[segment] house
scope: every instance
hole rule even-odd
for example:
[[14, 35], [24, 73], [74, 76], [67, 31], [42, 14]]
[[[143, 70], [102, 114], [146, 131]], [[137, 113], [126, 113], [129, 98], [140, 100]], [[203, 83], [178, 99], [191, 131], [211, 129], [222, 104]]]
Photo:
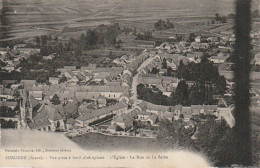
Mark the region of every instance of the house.
[[167, 67], [169, 67], [173, 70], [177, 70], [177, 65], [172, 61], [174, 60], [167, 60], [166, 63], [167, 63]]
[[192, 48], [197, 50], [202, 49], [208, 49], [209, 48], [209, 44], [208, 43], [204, 43], [192, 42], [190, 46]]
[[66, 125], [66, 129], [69, 130], [73, 129], [76, 122], [76, 120], [72, 118], [71, 118], [67, 120]]
[[108, 107], [100, 108], [102, 109], [92, 110], [88, 110], [90, 111], [83, 113], [85, 114], [81, 116], [76, 119], [77, 123], [75, 124], [80, 127], [83, 127], [94, 124], [96, 122], [102, 121], [102, 119], [107, 118], [107, 119], [112, 118], [113, 115], [120, 113], [122, 113], [127, 110], [128, 107], [129, 106], [121, 102], [120, 102], [116, 104]]
[[50, 76], [49, 81], [52, 85], [56, 85], [60, 83], [60, 79], [55, 77], [51, 77]]
[[119, 65], [123, 65], [126, 64], [125, 61], [120, 59], [121, 58], [117, 58], [113, 60], [112, 63]]
[[114, 128], [116, 128], [116, 131], [121, 130], [127, 131], [128, 130], [132, 128], [133, 127], [133, 123], [134, 119], [133, 118], [130, 114], [122, 113], [123, 114], [118, 114], [115, 116], [114, 116], [112, 121], [111, 122], [111, 126], [113, 125]]
[[29, 91], [29, 95], [33, 97], [37, 100], [39, 101], [43, 100], [43, 91]]
[[90, 73], [84, 72], [82, 72], [82, 75], [85, 76], [85, 80], [86, 82], [92, 79], [93, 77], [94, 76]]
[[162, 75], [167, 74], [167, 69], [160, 68], [162, 69], [159, 70], [159, 74]]
[[141, 111], [143, 112], [138, 112], [136, 119], [136, 120], [144, 122], [148, 124], [154, 125], [156, 124], [158, 120], [158, 116], [156, 114], [148, 112], [145, 112]]
[[28, 89], [35, 85], [36, 85], [36, 80], [21, 80], [20, 83], [25, 87], [23, 88]]
[[216, 64], [220, 64], [225, 62], [227, 58], [228, 57], [221, 56], [223, 57], [219, 56], [212, 56], [211, 58], [210, 56], [210, 61], [211, 61]]
[[3, 68], [3, 69], [9, 72], [13, 71], [14, 69], [15, 71], [15, 66], [13, 65], [8, 65], [4, 67]]
[[192, 115], [198, 115], [202, 113], [203, 113], [204, 110], [203, 105], [191, 105], [192, 113]]
[[190, 120], [192, 116], [192, 112], [191, 107], [182, 107], [181, 115], [182, 113], [183, 115], [184, 122], [186, 122], [190, 121]]
[[171, 50], [171, 45], [167, 42], [165, 42], [161, 44], [158, 48], [158, 49], [165, 50], [169, 50], [167, 51]]
[[37, 120], [33, 122], [28, 122], [28, 125], [29, 129], [33, 130], [46, 131], [52, 131], [51, 125], [52, 126], [50, 122], [47, 118], [43, 118], [38, 120]]
[[76, 70], [76, 66], [64, 66], [64, 69], [69, 70]]
[[180, 118], [181, 113], [182, 109], [182, 105], [175, 105], [174, 108], [173, 108], [170, 110], [174, 112], [174, 118], [173, 116], [174, 120], [179, 120]]
[[123, 93], [127, 91], [128, 91], [129, 87], [115, 86], [97, 85], [99, 86], [90, 85], [92, 86], [86, 86], [82, 87], [82, 91], [85, 91], [91, 93], [98, 93], [103, 96], [109, 99], [116, 99], [118, 100]]
[[148, 103], [146, 109], [147, 112], [153, 113], [158, 115], [159, 114], [169, 111], [170, 107], [170, 106], [157, 105], [150, 103]]
[[172, 122], [174, 117], [174, 112], [165, 112], [163, 113], [162, 114], [162, 119], [166, 119]]
[[209, 42], [218, 42], [218, 40], [219, 42], [218, 37], [208, 37], [207, 40]]
[[131, 76], [132, 76], [134, 72], [133, 71], [133, 70], [128, 68], [128, 69], [123, 70], [123, 75], [127, 74]]
[[18, 108], [18, 104], [17, 101], [0, 101], [0, 106], [5, 106], [11, 108], [13, 111], [17, 106]]
[[12, 89], [8, 88], [6, 88], [2, 87], [1, 89], [0, 87], [0, 99], [3, 100], [11, 100], [15, 98], [13, 95], [14, 95], [14, 91]]
[[196, 55], [192, 53], [188, 53], [187, 56], [188, 60], [192, 62], [200, 62], [200, 58]]
[[119, 102], [123, 102], [127, 104], [128, 104], [130, 100], [130, 96], [129, 92], [125, 92], [120, 96], [119, 101]]
[[192, 120], [188, 120], [190, 121], [185, 122], [185, 124], [184, 128], [186, 129], [190, 128], [194, 128], [195, 126], [195, 122]]
[[56, 110], [62, 115], [65, 116], [67, 115], [72, 116], [76, 116], [78, 112], [78, 102], [74, 100], [71, 100], [71, 99], [67, 101], [61, 105], [57, 106]]
[[75, 85], [80, 81], [78, 76], [76, 75], [74, 75], [70, 80], [69, 78], [68, 83], [70, 83]]
[[196, 36], [195, 38], [195, 42], [196, 42], [200, 43], [201, 41], [201, 36]]
[[106, 106], [107, 102], [106, 98], [105, 97], [100, 95], [97, 99], [97, 103], [99, 107], [103, 107]]
[[217, 105], [203, 105], [204, 107], [204, 111], [202, 113], [206, 115], [214, 115], [218, 112], [217, 109]]
[[74, 75], [74, 73], [70, 70], [68, 70], [63, 73], [66, 78], [71, 79]]
[[124, 55], [120, 57], [120, 59], [125, 61], [129, 59], [127, 55]]
[[45, 104], [43, 104], [39, 109], [35, 115], [32, 119], [33, 120], [28, 122], [28, 127], [31, 129], [36, 129], [42, 131], [50, 131], [63, 130], [65, 129], [65, 125], [62, 117], [55, 109], [53, 106]]
[[138, 104], [137, 109], [139, 109], [141, 111], [145, 111], [156, 114], [157, 115], [161, 115], [161, 113], [163, 113], [167, 111], [171, 111], [170, 110], [171, 107], [169, 106], [157, 105], [144, 101], [140, 101], [142, 102]]
[[21, 54], [26, 54], [31, 55], [35, 54], [40, 53], [40, 49], [32, 48], [18, 48], [18, 50], [20, 53]]
[[218, 108], [219, 113], [219, 117], [220, 115], [221, 119], [224, 119], [231, 128], [234, 127], [235, 123], [235, 119], [232, 113], [232, 112], [234, 108], [233, 107], [229, 108], [231, 107], [227, 108]]
[[43, 56], [43, 60], [51, 60], [56, 57], [55, 56], [55, 55], [52, 54], [48, 56]]

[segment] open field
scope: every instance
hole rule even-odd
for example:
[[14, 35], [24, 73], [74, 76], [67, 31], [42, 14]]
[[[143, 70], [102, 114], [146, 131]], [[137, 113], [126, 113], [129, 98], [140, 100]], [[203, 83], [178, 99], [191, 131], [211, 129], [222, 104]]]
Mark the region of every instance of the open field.
[[[178, 23], [187, 22], [187, 23], [196, 21], [200, 22], [207, 21], [207, 19], [214, 17], [215, 13], [226, 14], [233, 12], [233, 3], [228, 0], [220, 0], [216, 1], [212, 0], [160, 0], [108, 0], [5, 0], [5, 9], [1, 19], [0, 33], [5, 34], [0, 37], [0, 40], [4, 40], [28, 37], [34, 37], [37, 31], [38, 35], [47, 34], [58, 33], [57, 30], [61, 32], [64, 27], [85, 27], [86, 29], [100, 24], [107, 24], [115, 22], [119, 22], [122, 25], [131, 25], [138, 28], [150, 28], [159, 19], [163, 19], [168, 18], [174, 20]], [[25, 30], [33, 33], [20, 33], [21, 30]], [[38, 31], [38, 28], [48, 28], [48, 30], [42, 29]], [[3, 28], [3, 26], [11, 26], [7, 28]], [[52, 32], [49, 28], [54, 29]]]

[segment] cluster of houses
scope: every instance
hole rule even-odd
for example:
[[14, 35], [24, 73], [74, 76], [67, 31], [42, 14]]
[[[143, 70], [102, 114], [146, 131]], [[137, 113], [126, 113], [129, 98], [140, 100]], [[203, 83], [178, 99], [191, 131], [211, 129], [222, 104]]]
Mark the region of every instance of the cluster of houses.
[[[185, 128], [193, 128], [196, 126], [196, 122], [192, 118], [197, 115], [208, 115], [215, 116], [217, 121], [222, 119], [226, 120], [230, 127], [234, 127], [234, 119], [231, 113], [233, 108], [225, 107], [219, 107], [216, 105], [192, 105], [187, 107], [180, 105], [172, 106], [168, 106], [156, 105], [148, 102], [142, 101], [138, 105], [135, 109], [125, 110], [124, 112], [116, 114], [113, 118], [111, 125], [106, 129], [112, 133], [123, 131], [127, 132], [132, 130], [134, 127], [134, 122], [139, 121], [145, 124], [153, 126], [158, 126], [158, 121], [164, 120], [168, 120], [172, 122], [176, 120], [183, 120], [185, 124]], [[202, 119], [202, 123], [206, 121], [206, 119]]]
[[[134, 129], [136, 121], [154, 127], [158, 126], [158, 122], [162, 120], [168, 120], [172, 122], [176, 120], [183, 120], [186, 128], [193, 128], [197, 125], [192, 118], [198, 115], [208, 115], [215, 116], [217, 120], [226, 120], [230, 127], [234, 127], [234, 119], [232, 115], [233, 108], [228, 106], [222, 98], [222, 105], [192, 105], [188, 107], [180, 105], [172, 106], [167, 106], [157, 105], [143, 101], [139, 101], [135, 107], [131, 99], [132, 83], [133, 77], [137, 74], [139, 82], [149, 87], [154, 86], [161, 90], [163, 94], [169, 96], [175, 90], [179, 83], [179, 79], [174, 77], [164, 76], [168, 69], [162, 66], [162, 62], [166, 61], [167, 67], [170, 67], [174, 72], [178, 67], [181, 60], [185, 65], [189, 62], [198, 63], [204, 55], [204, 51], [211, 52], [209, 60], [218, 66], [220, 74], [224, 76], [231, 85], [233, 76], [230, 66], [226, 61], [230, 55], [229, 52], [235, 40], [234, 35], [220, 37], [208, 37], [198, 36], [191, 42], [181, 41], [173, 44], [165, 42], [155, 48], [156, 52], [150, 51], [145, 51], [138, 56], [131, 56], [124, 55], [112, 61], [114, 67], [97, 67], [96, 64], [90, 64], [86, 67], [66, 66], [57, 69], [61, 74], [57, 77], [50, 77], [47, 84], [40, 84], [33, 80], [10, 81], [4, 80], [0, 86], [0, 105], [9, 107], [14, 110], [18, 108], [17, 119], [17, 129], [25, 129], [47, 131], [69, 131], [79, 128], [87, 128], [90, 130], [104, 122], [111, 121], [106, 130], [112, 134], [118, 132], [128, 132]], [[22, 58], [28, 58], [31, 54], [40, 52], [38, 49], [30, 49], [17, 46], [13, 50], [5, 49], [0, 49], [1, 61], [7, 64], [3, 69], [9, 72], [18, 69], [13, 65]], [[258, 80], [260, 76], [258, 72], [253, 72], [250, 79]], [[148, 64], [139, 69], [143, 62], [151, 57], [153, 58]], [[55, 56], [55, 54], [43, 57], [44, 60], [52, 60]], [[150, 74], [154, 68], [159, 68], [158, 74]], [[254, 60], [254, 65], [259, 62], [257, 54]]]
[[189, 62], [193, 62], [197, 63], [200, 62], [201, 57], [205, 54], [202, 53], [205, 52], [209, 53], [210, 57], [209, 59], [216, 64], [220, 64], [226, 62], [226, 59], [229, 58], [230, 54], [229, 53], [233, 51], [232, 47], [233, 46], [235, 41], [235, 37], [233, 33], [232, 35], [224, 35], [220, 37], [214, 36], [197, 36], [195, 37], [193, 42], [182, 41], [172, 44], [168, 42], [165, 42], [155, 48], [157, 49], [159, 54], [167, 54], [165, 53], [176, 55], [174, 54], [178, 54], [177, 58], [181, 59], [185, 59], [189, 61]]
[[[16, 118], [18, 118], [17, 128], [22, 129], [22, 128], [34, 130], [35, 129], [44, 131], [62, 131], [70, 129], [74, 127], [81, 127], [87, 125], [92, 121], [98, 120], [109, 115], [114, 115], [127, 109], [128, 109], [130, 98], [129, 90], [133, 74], [138, 67], [149, 55], [141, 54], [125, 67], [114, 67], [108, 68], [98, 67], [94, 64], [90, 64], [86, 67], [76, 68], [76, 66], [67, 66], [57, 69], [60, 73], [60, 76], [56, 77], [50, 77], [48, 83], [44, 84], [37, 83], [35, 80], [8, 81], [6, 80], [2, 82], [0, 93], [1, 105], [18, 109]], [[60, 80], [65, 77], [65, 81]], [[17, 97], [13, 97], [17, 93]]]
[[21, 59], [27, 59], [32, 55], [40, 53], [40, 49], [32, 48], [24, 48], [24, 46], [22, 45], [17, 45], [12, 49], [8, 48], [10, 47], [4, 48], [0, 48], [0, 61], [6, 65], [0, 68], [8, 72], [15, 71], [19, 72], [21, 71], [20, 64]]

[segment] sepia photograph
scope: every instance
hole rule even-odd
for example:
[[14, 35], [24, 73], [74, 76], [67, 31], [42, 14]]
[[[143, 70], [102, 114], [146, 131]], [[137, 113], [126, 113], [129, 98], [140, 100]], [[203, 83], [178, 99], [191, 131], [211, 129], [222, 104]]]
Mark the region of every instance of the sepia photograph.
[[260, 167], [260, 0], [254, 0], [0, 0], [0, 140], [0, 167], [121, 167], [197, 167]]

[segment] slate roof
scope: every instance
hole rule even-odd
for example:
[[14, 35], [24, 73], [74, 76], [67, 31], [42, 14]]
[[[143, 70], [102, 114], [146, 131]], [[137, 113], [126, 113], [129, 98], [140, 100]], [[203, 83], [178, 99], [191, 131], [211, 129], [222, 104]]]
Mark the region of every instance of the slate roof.
[[182, 113], [184, 116], [184, 118], [191, 118], [192, 116], [192, 112], [191, 107], [182, 107], [181, 115]]
[[32, 106], [32, 108], [39, 104], [39, 101], [37, 100], [32, 96], [30, 96], [30, 102]]
[[30, 92], [30, 94], [29, 95], [35, 98], [39, 98], [42, 99], [43, 97], [43, 92], [41, 91], [38, 91], [34, 92]]
[[116, 115], [114, 119], [115, 122], [118, 122], [123, 123], [128, 122], [134, 119], [129, 115], [124, 113], [121, 114], [117, 115]]
[[39, 109], [36, 114], [34, 118], [32, 119], [36, 121], [38, 120], [47, 119], [49, 119], [54, 121], [63, 119], [62, 117], [54, 107], [50, 105], [43, 104]]
[[15, 101], [0, 101], [0, 106], [14, 107], [18, 105], [19, 104]]
[[149, 118], [154, 122], [152, 123], [155, 123], [158, 117], [156, 114], [152, 114], [152, 116], [151, 114]]
[[76, 122], [77, 121], [71, 118], [69, 119], [68, 119], [66, 123], [72, 125], [74, 125]]
[[36, 80], [21, 80], [20, 83], [24, 85], [28, 85], [31, 86], [36, 84]]
[[36, 120], [35, 122], [28, 122], [28, 125], [30, 129], [38, 129], [46, 126], [50, 126], [51, 124], [47, 118], [43, 118], [43, 119]]
[[73, 113], [77, 111], [78, 109], [78, 105], [76, 101], [68, 101], [68, 103], [64, 105], [66, 106], [63, 107], [65, 112], [69, 113]]
[[156, 111], [161, 112], [169, 111], [170, 107], [170, 106], [157, 105], [150, 103], [147, 102], [147, 110], [152, 110]]
[[59, 78], [55, 77], [49, 77], [49, 81], [52, 80], [59, 80]]
[[174, 114], [173, 112], [165, 112], [162, 114], [162, 118], [166, 119], [171, 118], [173, 118]]
[[110, 113], [116, 110], [123, 109], [121, 108], [126, 108], [127, 106], [127, 105], [121, 102], [120, 102], [116, 104], [111, 106], [95, 110], [90, 111], [84, 114], [86, 115], [82, 116], [81, 116], [77, 118], [77, 120], [84, 121], [97, 117], [101, 116], [102, 115]]

